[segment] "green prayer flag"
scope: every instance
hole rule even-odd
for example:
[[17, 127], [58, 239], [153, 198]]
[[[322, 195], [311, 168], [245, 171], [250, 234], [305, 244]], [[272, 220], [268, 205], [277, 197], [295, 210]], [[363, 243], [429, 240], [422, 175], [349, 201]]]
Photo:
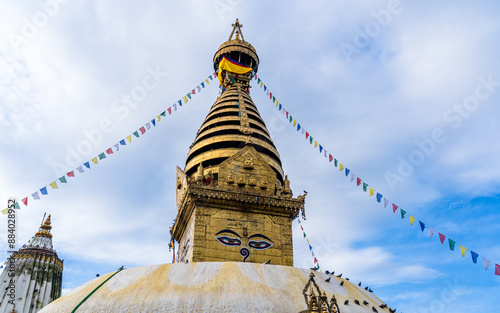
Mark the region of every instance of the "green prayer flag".
[[334, 159], [334, 166], [337, 167], [338, 167], [338, 160], [336, 159]]
[[139, 137], [139, 135], [137, 131], [133, 132], [133, 136], [134, 135], [137, 137]]
[[166, 111], [163, 111], [160, 115], [164, 116], [165, 118], [166, 116]]
[[400, 209], [401, 214], [401, 218], [403, 219], [405, 214], [406, 214], [406, 211], [402, 209]]
[[314, 143], [313, 142], [313, 138], [314, 137], [310, 136], [310, 144]]
[[67, 183], [67, 181], [65, 177], [66, 176], [63, 176], [59, 178], [60, 182], [63, 183]]
[[191, 98], [191, 94], [189, 93], [188, 92], [187, 96], [190, 100]]
[[259, 83], [260, 85], [261, 80], [259, 77], [257, 80], [258, 85]]
[[368, 184], [364, 182], [363, 183], [363, 191], [367, 192], [365, 191], [367, 191]]
[[292, 121], [292, 116], [290, 114], [290, 124]]
[[451, 251], [454, 251], [455, 245], [456, 242], [450, 239], [449, 240], [449, 247]]
[[304, 231], [303, 234], [304, 238], [306, 238], [306, 235]]
[[106, 157], [105, 153], [104, 152], [98, 155], [98, 156], [100, 160], [107, 158]]
[[272, 101], [273, 99], [273, 103], [275, 103], [275, 96], [273, 96]]

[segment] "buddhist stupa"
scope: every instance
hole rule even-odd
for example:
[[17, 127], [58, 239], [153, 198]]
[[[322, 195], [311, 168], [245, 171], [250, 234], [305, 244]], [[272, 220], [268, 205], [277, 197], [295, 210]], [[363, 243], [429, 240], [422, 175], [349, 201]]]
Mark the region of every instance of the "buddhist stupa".
[[259, 60], [255, 48], [246, 41], [241, 30], [242, 26], [237, 19], [228, 40], [221, 45], [214, 55], [213, 64], [218, 76], [211, 82], [220, 84], [221, 93], [210, 109], [189, 150], [184, 169], [177, 167], [176, 186], [177, 216], [170, 230], [172, 240], [179, 243], [175, 263], [144, 266], [119, 270], [94, 279], [66, 294], [46, 307], [40, 312], [229, 312], [233, 313], [242, 312], [389, 312], [389, 308], [370, 292], [342, 278], [321, 273], [318, 269], [301, 269], [293, 267], [292, 221], [304, 213], [305, 195], [294, 197], [289, 180], [282, 167], [279, 153], [259, 112], [250, 95], [250, 80], [258, 72]]

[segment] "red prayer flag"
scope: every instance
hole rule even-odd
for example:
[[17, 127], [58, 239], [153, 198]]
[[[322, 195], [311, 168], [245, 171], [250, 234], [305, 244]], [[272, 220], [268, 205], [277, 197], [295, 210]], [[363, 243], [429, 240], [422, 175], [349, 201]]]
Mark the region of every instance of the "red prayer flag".
[[270, 93], [270, 99], [272, 99], [272, 93]]
[[144, 126], [139, 129], [141, 132], [141, 134], [143, 134], [147, 131], [146, 130]]
[[170, 107], [166, 110], [168, 110], [170, 116], [171, 114], [171, 107]]
[[393, 203], [392, 206], [393, 204], [393, 213], [395, 213], [397, 211], [398, 207], [398, 206]]
[[358, 176], [357, 181], [357, 185], [358, 187], [361, 183], [362, 181]]
[[500, 266], [499, 264], [495, 264], [495, 275], [496, 275], [500, 276]]
[[290, 112], [286, 111], [286, 118], [288, 118], [289, 113]]
[[440, 233], [438, 233], [439, 235], [440, 240], [443, 245], [444, 243], [444, 239], [445, 241], [446, 236]]
[[329, 162], [332, 162], [333, 158], [333, 157], [330, 153], [329, 155]]
[[68, 172], [67, 175], [69, 177], [75, 177], [74, 174], [74, 172], [72, 171], [70, 172]]
[[113, 154], [113, 152], [112, 148], [108, 148], [106, 151], [107, 154]]
[[314, 262], [315, 264], [319, 262], [317, 260], [315, 256], [314, 258]]
[[309, 133], [307, 131], [306, 134], [306, 139], [309, 137]]
[[195, 90], [194, 88], [191, 92], [191, 94], [194, 94], [192, 95], [196, 94]]
[[22, 200], [22, 201], [26, 207], [28, 204], [28, 197], [27, 197], [23, 199]]

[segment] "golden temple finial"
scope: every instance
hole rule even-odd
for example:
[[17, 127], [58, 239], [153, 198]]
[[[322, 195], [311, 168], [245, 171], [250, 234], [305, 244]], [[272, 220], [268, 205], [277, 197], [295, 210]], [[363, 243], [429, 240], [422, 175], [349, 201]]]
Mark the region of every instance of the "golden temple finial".
[[238, 18], [236, 18], [236, 20], [234, 24], [232, 24], [233, 28], [228, 40], [229, 42], [232, 38], [235, 31], [236, 29], [236, 33], [235, 40], [240, 40], [239, 37], [240, 34], [241, 36], [241, 40], [244, 41], [245, 41], [243, 35], [241, 31], [241, 27], [243, 27], [243, 24], [240, 24]]
[[51, 215], [49, 214], [47, 218], [44, 222], [40, 227], [40, 229], [36, 234], [35, 236], [39, 237], [43, 237], [52, 238], [52, 234], [50, 233], [51, 227], [52, 229], [51, 222]]
[[[315, 276], [313, 272], [311, 272], [308, 281], [305, 286], [303, 293], [305, 300], [307, 310], [301, 312], [308, 313], [341, 313], [339, 308], [335, 296], [333, 294], [329, 304], [325, 291], [321, 292], [320, 288], [316, 283], [314, 279]], [[318, 295], [317, 297], [313, 289], [315, 288]], [[308, 295], [307, 291], [310, 290]]]

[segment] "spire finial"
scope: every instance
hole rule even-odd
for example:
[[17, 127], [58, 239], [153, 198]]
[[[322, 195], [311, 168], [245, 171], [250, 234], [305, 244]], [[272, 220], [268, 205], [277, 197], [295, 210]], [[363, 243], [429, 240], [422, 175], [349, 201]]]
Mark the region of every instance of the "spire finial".
[[38, 237], [43, 237], [52, 238], [52, 234], [50, 233], [51, 227], [52, 229], [51, 222], [51, 216], [50, 213], [44, 222], [40, 227], [39, 231], [37, 232], [35, 236]]
[[232, 24], [233, 28], [228, 40], [229, 42], [232, 38], [235, 31], [236, 29], [236, 33], [235, 40], [240, 40], [239, 37], [240, 34], [241, 36], [241, 40], [244, 41], [245, 41], [243, 35], [241, 31], [241, 29], [243, 26], [244, 25], [240, 24], [238, 18], [236, 18], [236, 20], [234, 24]]

